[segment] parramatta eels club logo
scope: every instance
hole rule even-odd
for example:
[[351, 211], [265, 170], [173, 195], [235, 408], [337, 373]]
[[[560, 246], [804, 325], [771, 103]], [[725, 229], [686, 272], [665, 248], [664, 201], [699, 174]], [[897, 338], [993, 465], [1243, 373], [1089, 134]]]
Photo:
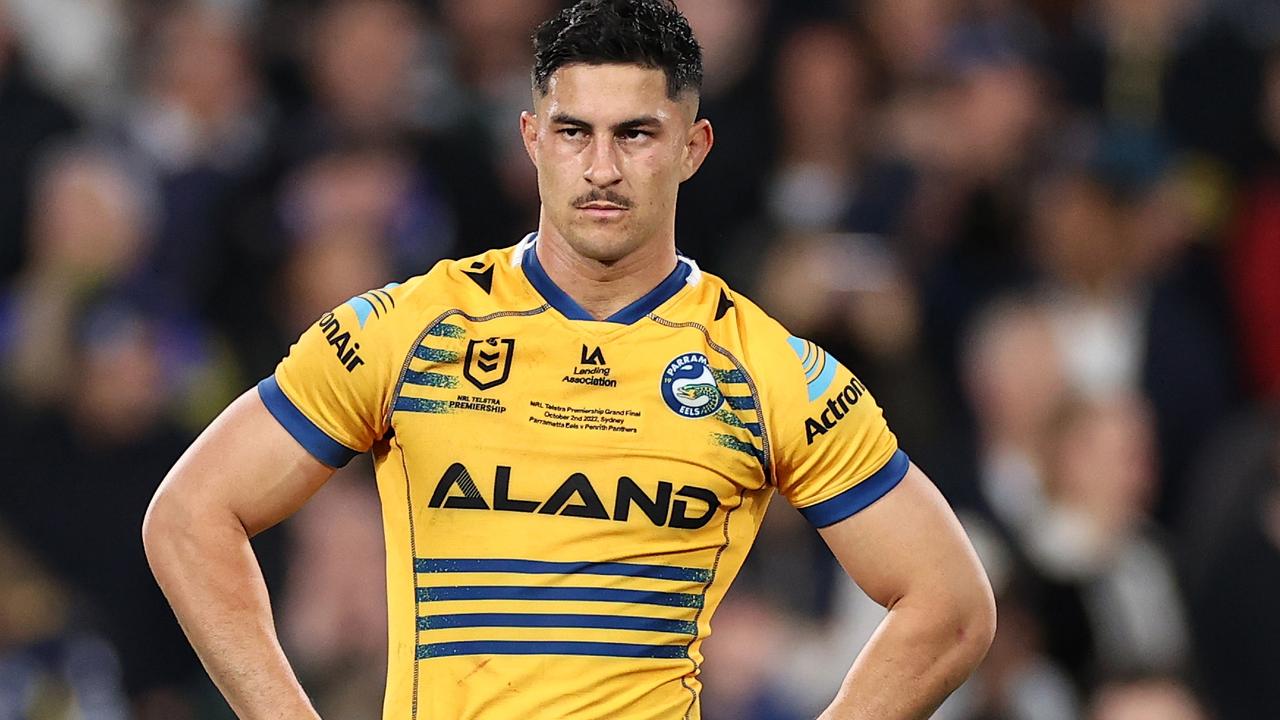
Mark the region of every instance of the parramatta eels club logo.
[[724, 401], [723, 396], [718, 387], [706, 356], [700, 353], [688, 353], [679, 356], [668, 364], [662, 375], [661, 382], [661, 393], [668, 407], [681, 416], [691, 418], [701, 418], [712, 414], [720, 408]]

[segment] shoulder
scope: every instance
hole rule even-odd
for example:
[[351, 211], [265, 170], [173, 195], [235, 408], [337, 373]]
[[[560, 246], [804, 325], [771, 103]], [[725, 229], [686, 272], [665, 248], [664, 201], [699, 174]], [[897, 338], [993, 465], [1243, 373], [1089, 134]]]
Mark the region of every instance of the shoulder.
[[[322, 355], [329, 351], [350, 371], [373, 360], [370, 353], [399, 352], [437, 318], [454, 311], [472, 315], [483, 315], [528, 302], [520, 295], [519, 286], [511, 277], [511, 247], [464, 258], [440, 261], [426, 273], [357, 294], [321, 316], [301, 341], [300, 350], [314, 344]], [[314, 336], [314, 342], [307, 342], [309, 336]]]
[[511, 246], [461, 258], [441, 260], [427, 272], [406, 281], [397, 290], [409, 302], [420, 308], [429, 305], [445, 305], [463, 309], [492, 302], [501, 302], [505, 299], [513, 299], [520, 271], [517, 260], [521, 246]]
[[379, 330], [412, 326], [419, 328], [435, 316], [445, 312], [460, 312], [470, 315], [483, 315], [502, 310], [521, 309], [532, 301], [522, 283], [518, 264], [512, 260], [521, 246], [512, 246], [461, 258], [441, 260], [425, 273], [357, 295], [332, 312], [342, 321], [344, 315], [358, 320], [360, 328], [372, 327], [375, 322], [389, 317], [389, 322], [378, 322]]
[[673, 314], [672, 320], [686, 319], [704, 327], [710, 340], [734, 351], [747, 366], [752, 367], [760, 365], [773, 366], [780, 362], [795, 364], [797, 347], [802, 348], [803, 341], [793, 337], [783, 324], [769, 314], [746, 295], [733, 289], [725, 280], [712, 273], [700, 272], [692, 289], [693, 301], [684, 305], [685, 312]]

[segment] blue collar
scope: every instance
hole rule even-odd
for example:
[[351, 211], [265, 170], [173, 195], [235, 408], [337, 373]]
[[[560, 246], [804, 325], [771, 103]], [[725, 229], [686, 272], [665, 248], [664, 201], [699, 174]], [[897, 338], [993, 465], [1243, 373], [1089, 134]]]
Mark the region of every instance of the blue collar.
[[[535, 242], [522, 253], [521, 266], [528, 280], [550, 305], [570, 320], [596, 320], [571, 297], [557, 286], [545, 272], [537, 256]], [[641, 297], [603, 320], [621, 324], [631, 324], [642, 318], [672, 297], [685, 285], [691, 271], [690, 264], [679, 260], [675, 269], [657, 286]]]

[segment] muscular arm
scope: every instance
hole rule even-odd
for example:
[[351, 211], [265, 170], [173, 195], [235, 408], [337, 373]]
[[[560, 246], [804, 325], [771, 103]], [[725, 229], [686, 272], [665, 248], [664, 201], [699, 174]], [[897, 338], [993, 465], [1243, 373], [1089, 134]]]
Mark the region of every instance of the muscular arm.
[[318, 718], [284, 655], [277, 638], [265, 584], [249, 539], [293, 513], [326, 481], [333, 471], [309, 455], [270, 414], [252, 389], [233, 402], [183, 455], [157, 490], [143, 524], [143, 539], [150, 566], [201, 661], [238, 716], [246, 720]]
[[852, 666], [835, 699], [819, 720], [902, 720], [927, 718], [945, 698], [963, 682], [985, 655], [995, 631], [995, 605], [985, 573], [963, 530], [939, 492], [920, 470], [912, 464], [904, 480], [881, 499], [857, 514], [819, 531], [844, 568], [868, 595], [890, 611]]

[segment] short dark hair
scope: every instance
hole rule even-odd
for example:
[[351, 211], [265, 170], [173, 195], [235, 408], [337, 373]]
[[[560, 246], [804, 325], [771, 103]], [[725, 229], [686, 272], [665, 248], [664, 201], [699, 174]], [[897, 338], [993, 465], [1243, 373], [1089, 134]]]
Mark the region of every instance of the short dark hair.
[[666, 76], [668, 97], [674, 99], [687, 90], [700, 91], [703, 73], [701, 49], [687, 21], [671, 0], [581, 0], [540, 25], [533, 36], [535, 59], [532, 74], [533, 85], [541, 95], [547, 93], [549, 77], [560, 67], [572, 64], [632, 64], [663, 70]]

